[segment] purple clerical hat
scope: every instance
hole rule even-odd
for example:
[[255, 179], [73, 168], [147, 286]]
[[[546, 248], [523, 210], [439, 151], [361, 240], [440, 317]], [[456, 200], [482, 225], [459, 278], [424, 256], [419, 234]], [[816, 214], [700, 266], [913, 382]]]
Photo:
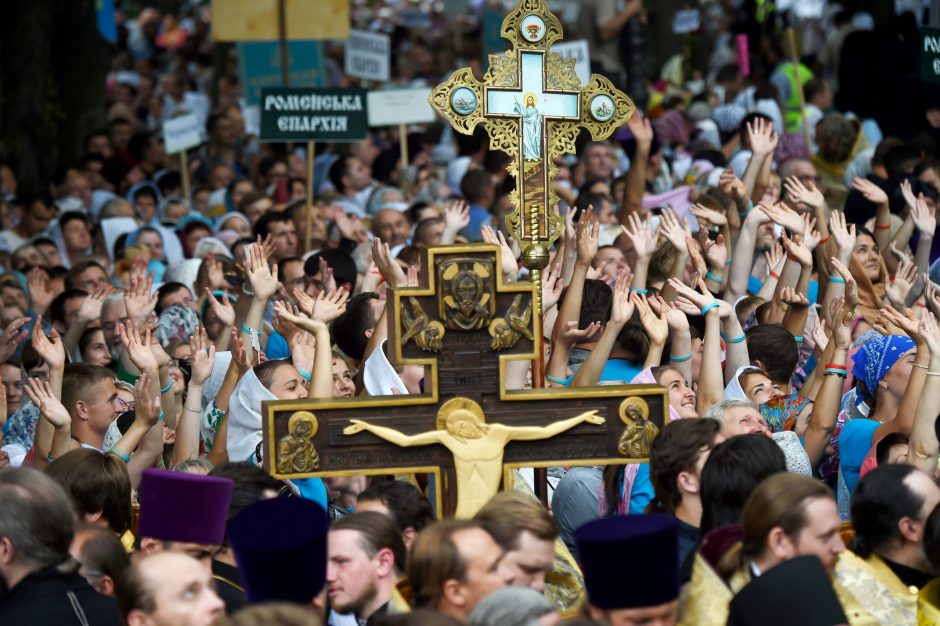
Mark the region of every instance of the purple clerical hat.
[[143, 473], [139, 491], [140, 513], [138, 536], [168, 541], [214, 545], [222, 545], [225, 529], [234, 482], [230, 479], [147, 468]]
[[324, 509], [312, 501], [295, 497], [285, 498], [281, 497], [259, 501], [249, 506], [236, 515], [228, 525], [228, 540], [234, 552], [239, 571], [249, 602], [284, 601], [308, 605], [323, 587], [326, 575], [328, 517]]

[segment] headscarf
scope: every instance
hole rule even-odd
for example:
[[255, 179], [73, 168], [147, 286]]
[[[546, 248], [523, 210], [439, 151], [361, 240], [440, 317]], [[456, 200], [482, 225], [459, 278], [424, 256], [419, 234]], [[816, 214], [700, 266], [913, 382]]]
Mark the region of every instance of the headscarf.
[[797, 421], [802, 411], [811, 403], [810, 399], [796, 393], [788, 396], [776, 396], [759, 406], [759, 411], [764, 418], [771, 432], [775, 433], [795, 430]]
[[192, 309], [180, 304], [174, 304], [162, 311], [159, 316], [158, 326], [156, 330], [156, 336], [161, 345], [165, 346], [174, 341], [188, 341], [198, 327], [199, 321], [197, 313]]
[[239, 220], [243, 220], [250, 230], [252, 226], [248, 217], [240, 212], [234, 211], [226, 214], [219, 218], [213, 231], [217, 233], [221, 231], [226, 230], [225, 225], [233, 219]]
[[690, 130], [688, 125], [682, 112], [672, 108], [651, 123], [657, 135], [662, 143], [669, 146], [680, 145], [687, 146], [690, 142]]
[[757, 369], [752, 365], [746, 365], [738, 368], [734, 375], [727, 384], [724, 391], [723, 399], [727, 400], [731, 399], [742, 400], [751, 400], [748, 397], [739, 381], [739, 378], [745, 371]]
[[885, 295], [885, 289], [888, 282], [888, 272], [883, 259], [879, 256], [879, 277], [874, 283], [869, 277], [853, 253], [849, 268], [852, 276], [857, 284], [859, 299], [857, 310], [869, 324], [875, 324], [879, 317]]
[[409, 393], [404, 383], [386, 356], [384, 350], [387, 340], [383, 340], [381, 345], [376, 348], [366, 360], [363, 367], [363, 383], [368, 395], [374, 396], [379, 395], [392, 395], [392, 389], [397, 389], [403, 396]]
[[249, 462], [259, 465], [261, 460], [254, 454], [262, 440], [262, 417], [260, 412], [263, 401], [278, 399], [258, 379], [253, 369], [249, 369], [238, 383], [230, 399], [227, 445], [230, 462]]
[[[648, 367], [635, 376], [631, 381], [631, 384], [649, 384], [656, 385], [660, 384], [656, 380], [652, 372], [652, 368]], [[668, 394], [667, 392], [666, 402], [669, 412], [669, 420], [670, 422], [682, 419], [676, 408], [671, 405], [668, 400]]]
[[915, 347], [913, 340], [906, 336], [900, 335], [889, 335], [887, 336], [880, 336], [865, 343], [856, 355], [852, 372], [855, 377], [863, 382], [869, 398], [873, 398], [877, 391], [878, 385], [893, 365], [908, 351]]

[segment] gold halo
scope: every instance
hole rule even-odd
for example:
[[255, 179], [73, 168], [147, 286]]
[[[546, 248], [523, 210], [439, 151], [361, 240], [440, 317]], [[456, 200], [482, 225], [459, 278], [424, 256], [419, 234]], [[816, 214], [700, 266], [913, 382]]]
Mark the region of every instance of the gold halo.
[[448, 400], [441, 405], [437, 413], [435, 426], [437, 430], [442, 430], [446, 428], [446, 422], [448, 417], [457, 410], [465, 410], [471, 413], [482, 423], [486, 423], [484, 414], [479, 404], [472, 399], [461, 397], [456, 397]]
[[488, 329], [489, 334], [494, 337], [496, 336], [496, 328], [500, 325], [506, 325], [506, 320], [501, 317], [495, 317], [490, 323]]
[[624, 424], [631, 425], [633, 420], [627, 415], [627, 408], [631, 406], [637, 406], [639, 409], [644, 419], [649, 419], [649, 407], [645, 400], [638, 397], [628, 397], [620, 404], [619, 411], [619, 415]]
[[312, 412], [306, 411], [297, 411], [291, 415], [288, 421], [288, 434], [290, 434], [297, 421], [308, 420], [312, 423], [312, 431], [308, 438], [312, 439], [318, 433], [318, 420]]
[[527, 105], [528, 100], [530, 96], [531, 96], [533, 100], [534, 100], [536, 105], [538, 105], [538, 100], [534, 93], [535, 92], [526, 92], [523, 97], [523, 103]]

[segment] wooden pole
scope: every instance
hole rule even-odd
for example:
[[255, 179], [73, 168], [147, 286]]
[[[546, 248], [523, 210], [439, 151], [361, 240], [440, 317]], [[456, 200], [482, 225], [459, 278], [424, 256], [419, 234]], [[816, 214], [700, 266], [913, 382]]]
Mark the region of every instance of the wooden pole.
[[281, 69], [282, 85], [286, 88], [289, 84], [289, 60], [286, 29], [286, 0], [278, 0], [278, 32], [280, 59]]
[[400, 156], [403, 170], [409, 168], [408, 140], [408, 134], [406, 124], [399, 124], [400, 148]]
[[787, 34], [794, 71], [794, 76], [801, 109], [801, 122], [804, 132], [806, 142], [807, 150], [811, 150], [812, 142], [806, 116], [806, 107], [805, 96], [802, 81], [800, 74], [800, 65], [795, 30], [789, 27]]
[[188, 167], [188, 161], [186, 155], [186, 150], [179, 152], [180, 164], [180, 171], [182, 183], [182, 190], [184, 199], [188, 202], [190, 201], [190, 175]]
[[314, 171], [315, 149], [315, 142], [307, 142], [307, 177], [305, 231], [304, 238], [304, 253], [310, 251], [312, 242], [312, 210], [314, 203]]

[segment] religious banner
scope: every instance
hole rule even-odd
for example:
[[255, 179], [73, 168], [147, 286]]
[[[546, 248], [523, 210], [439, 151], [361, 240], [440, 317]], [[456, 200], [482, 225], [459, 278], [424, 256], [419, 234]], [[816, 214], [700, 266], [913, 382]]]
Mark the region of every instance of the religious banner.
[[364, 140], [367, 132], [367, 107], [365, 90], [346, 88], [264, 88], [261, 92], [261, 141], [268, 142], [314, 141], [339, 142], [352, 142]]
[[387, 82], [390, 78], [390, 37], [385, 34], [359, 30], [351, 30], [348, 39], [345, 44], [345, 73], [350, 76], [378, 82]]
[[[279, 39], [278, 24], [278, 3], [282, 0], [211, 0], [212, 36], [214, 41], [266, 41]], [[349, 0], [283, 0], [285, 4], [285, 37], [289, 40], [299, 39], [303, 40], [346, 39], [349, 35], [350, 25]]]
[[[241, 83], [244, 96], [249, 106], [258, 106], [261, 101], [261, 88], [282, 86], [281, 62], [279, 45], [277, 41], [245, 42], [237, 44]], [[288, 56], [289, 84], [294, 87], [320, 87], [325, 85], [326, 79], [324, 66], [323, 45], [320, 41], [298, 41], [287, 42]]]
[[929, 83], [936, 83], [940, 82], [940, 28], [921, 27], [920, 33], [921, 81]]
[[403, 124], [412, 124], [433, 123], [436, 119], [436, 114], [430, 106], [428, 100], [431, 88], [411, 88], [407, 89], [393, 89], [370, 91], [367, 96], [369, 127], [391, 126]]
[[280, 478], [360, 474], [431, 473], [438, 477], [445, 512], [459, 518], [470, 517], [499, 490], [514, 468], [638, 463], [648, 460], [651, 442], [666, 424], [666, 390], [656, 385], [615, 385], [590, 387], [506, 390], [507, 368], [534, 358], [542, 332], [540, 316], [536, 312], [536, 289], [532, 282], [504, 283], [499, 248], [491, 243], [425, 247], [421, 286], [388, 290], [388, 359], [395, 365], [421, 366], [424, 370], [423, 395], [373, 396], [264, 402], [262, 456], [265, 469]]

